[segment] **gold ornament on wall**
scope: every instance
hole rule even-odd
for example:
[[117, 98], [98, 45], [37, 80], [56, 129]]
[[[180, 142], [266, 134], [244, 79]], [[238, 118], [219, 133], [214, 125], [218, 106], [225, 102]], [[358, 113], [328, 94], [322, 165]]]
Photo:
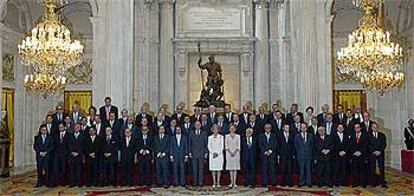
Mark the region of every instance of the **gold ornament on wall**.
[[14, 81], [14, 62], [13, 64], [14, 58], [15, 57], [10, 54], [6, 54], [3, 58], [2, 68], [3, 72], [3, 80], [8, 81]]
[[67, 70], [66, 72], [66, 76], [68, 80], [67, 82], [68, 84], [79, 85], [88, 85], [92, 83], [92, 60], [84, 60], [80, 65]]

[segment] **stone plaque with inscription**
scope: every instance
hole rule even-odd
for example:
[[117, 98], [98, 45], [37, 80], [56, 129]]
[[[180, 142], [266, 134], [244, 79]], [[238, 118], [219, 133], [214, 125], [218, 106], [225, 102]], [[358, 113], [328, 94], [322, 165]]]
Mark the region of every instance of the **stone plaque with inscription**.
[[234, 8], [220, 8], [198, 7], [193, 7], [188, 10], [187, 20], [188, 18], [187, 27], [188, 31], [217, 31], [236, 31], [241, 29], [241, 21], [242, 14], [240, 9]]

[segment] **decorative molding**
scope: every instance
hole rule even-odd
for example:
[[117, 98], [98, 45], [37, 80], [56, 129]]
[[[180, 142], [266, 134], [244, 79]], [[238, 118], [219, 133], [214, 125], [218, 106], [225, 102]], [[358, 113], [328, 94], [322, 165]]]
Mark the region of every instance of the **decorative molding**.
[[15, 79], [14, 74], [14, 56], [10, 54], [7, 54], [3, 56], [2, 69], [3, 72], [2, 79], [6, 81], [11, 81], [12, 83]]
[[90, 60], [92, 59], [86, 60], [79, 65], [68, 70], [67, 69], [66, 76], [68, 79], [68, 84], [79, 85], [88, 85], [92, 84], [92, 60]]

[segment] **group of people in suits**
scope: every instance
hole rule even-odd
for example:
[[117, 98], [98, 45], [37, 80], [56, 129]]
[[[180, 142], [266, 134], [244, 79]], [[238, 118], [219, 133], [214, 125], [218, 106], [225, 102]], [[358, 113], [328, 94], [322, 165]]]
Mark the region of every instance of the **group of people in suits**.
[[[223, 171], [231, 177], [229, 187], [237, 187], [237, 173], [242, 170], [244, 186], [253, 187], [258, 186], [276, 186], [278, 174], [282, 177], [281, 186], [293, 186], [293, 174], [299, 173], [299, 186], [330, 186], [349, 185], [347, 173], [352, 173], [352, 186], [380, 185], [386, 187], [384, 172], [384, 154], [386, 146], [386, 137], [379, 129], [378, 124], [370, 120], [369, 113], [361, 111], [361, 107], [357, 106], [354, 111], [344, 111], [343, 106], [338, 105], [335, 113], [330, 113], [328, 104], [323, 105], [321, 114], [313, 115], [313, 107], [308, 107], [305, 114], [298, 112], [298, 104], [292, 104], [288, 113], [284, 114], [278, 104], [273, 104], [270, 114], [262, 105], [256, 113], [251, 113], [247, 104], [243, 106], [240, 114], [233, 113], [230, 105], [225, 105], [223, 113], [217, 113], [214, 105], [208, 106], [208, 112], [204, 112], [199, 108], [194, 108], [194, 114], [190, 116], [184, 112], [181, 105], [176, 106], [175, 113], [169, 117], [163, 107], [154, 117], [150, 115], [148, 104], [141, 106], [141, 112], [135, 116], [129, 115], [127, 110], [120, 111], [122, 116], [118, 118], [118, 108], [111, 104], [111, 98], [106, 96], [104, 106], [100, 107], [99, 114], [94, 106], [90, 107], [87, 115], [80, 113], [78, 104], [73, 105], [71, 113], [65, 113], [62, 105], [57, 105], [55, 114], [47, 115], [34, 141], [38, 175], [37, 186], [51, 186], [64, 185], [77, 186], [136, 185], [134, 167], [139, 166], [139, 186], [153, 186], [152, 170], [155, 169], [156, 186], [200, 186], [204, 185], [205, 167], [209, 170], [213, 179], [213, 188], [221, 186], [220, 179]], [[317, 174], [317, 182], [313, 182], [311, 177]], [[378, 182], [376, 175], [377, 167], [380, 173]], [[192, 175], [192, 182], [187, 181], [189, 175]], [[256, 180], [260, 176], [260, 185]]]

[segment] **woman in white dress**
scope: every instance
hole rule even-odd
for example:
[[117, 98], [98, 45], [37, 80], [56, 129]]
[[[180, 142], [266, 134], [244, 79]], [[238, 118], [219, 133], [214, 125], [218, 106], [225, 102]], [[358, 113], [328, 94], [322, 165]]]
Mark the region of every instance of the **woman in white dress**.
[[212, 135], [208, 137], [208, 141], [209, 161], [209, 168], [212, 173], [213, 181], [213, 188], [218, 187], [220, 187], [220, 179], [221, 171], [223, 168], [224, 158], [223, 154], [224, 146], [224, 138], [223, 136], [219, 134], [219, 129], [217, 125], [212, 125], [214, 126], [210, 129], [213, 133]]
[[230, 183], [229, 187], [233, 188], [237, 187], [236, 183], [237, 175], [237, 171], [240, 170], [240, 148], [241, 150], [240, 143], [240, 135], [236, 134], [237, 129], [235, 125], [232, 125], [228, 128], [230, 133], [226, 135], [225, 139], [226, 155], [226, 170], [228, 170], [230, 174]]

